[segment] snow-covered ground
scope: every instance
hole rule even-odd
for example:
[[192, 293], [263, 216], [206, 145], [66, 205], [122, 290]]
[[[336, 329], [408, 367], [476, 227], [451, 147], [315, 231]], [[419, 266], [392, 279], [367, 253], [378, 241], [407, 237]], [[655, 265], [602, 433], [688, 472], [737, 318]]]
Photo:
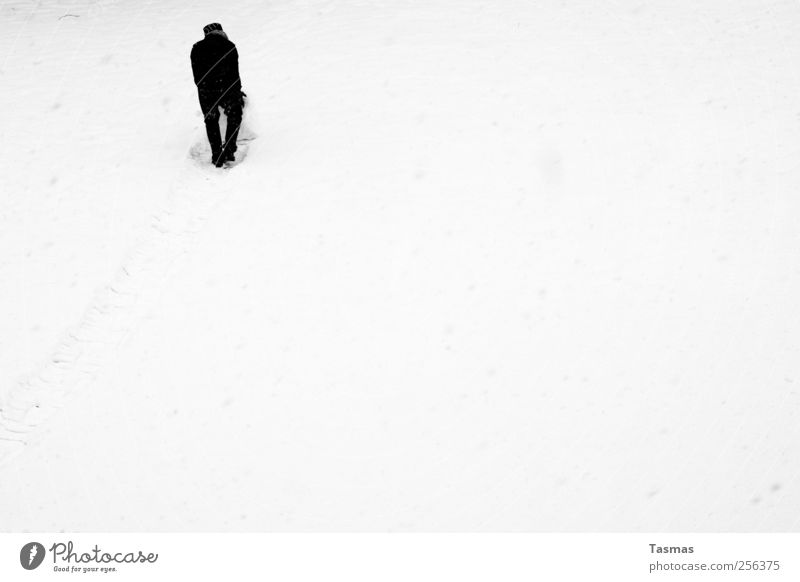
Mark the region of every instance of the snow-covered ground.
[[[21, 0], [3, 2], [0, 44], [0, 190], [0, 530], [111, 531], [427, 530], [596, 531], [787, 531], [800, 529], [800, 73], [800, 5], [794, 1], [533, 2], [518, 0], [157, 2]], [[188, 61], [188, 50], [212, 21], [220, 21], [239, 49], [243, 83], [252, 103], [246, 123], [257, 136], [244, 163], [226, 171], [198, 164], [187, 153], [205, 138]]]

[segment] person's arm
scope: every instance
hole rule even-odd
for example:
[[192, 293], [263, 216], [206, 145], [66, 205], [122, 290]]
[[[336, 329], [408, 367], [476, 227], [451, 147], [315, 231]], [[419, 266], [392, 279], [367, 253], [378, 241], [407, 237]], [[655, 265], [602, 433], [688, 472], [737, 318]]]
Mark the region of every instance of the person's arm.
[[238, 52], [234, 44], [228, 59], [230, 78], [235, 90], [241, 91], [241, 81], [239, 73], [238, 58]]
[[191, 51], [190, 56], [193, 74], [194, 81], [197, 86], [202, 78], [202, 73], [197, 52], [197, 45], [194, 45]]

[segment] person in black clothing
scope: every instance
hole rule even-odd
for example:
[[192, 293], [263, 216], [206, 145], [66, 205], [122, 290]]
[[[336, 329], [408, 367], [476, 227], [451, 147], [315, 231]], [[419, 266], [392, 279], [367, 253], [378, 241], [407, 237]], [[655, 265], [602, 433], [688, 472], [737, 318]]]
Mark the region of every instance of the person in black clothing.
[[[191, 59], [194, 81], [198, 89], [198, 95], [208, 138], [212, 152], [212, 162], [219, 168], [227, 161], [235, 161], [236, 142], [241, 123], [244, 100], [238, 66], [238, 53], [235, 45], [230, 41], [219, 23], [212, 23], [204, 27], [205, 38], [194, 44], [191, 53]], [[221, 106], [227, 118], [227, 126], [224, 144], [221, 140], [219, 122]]]

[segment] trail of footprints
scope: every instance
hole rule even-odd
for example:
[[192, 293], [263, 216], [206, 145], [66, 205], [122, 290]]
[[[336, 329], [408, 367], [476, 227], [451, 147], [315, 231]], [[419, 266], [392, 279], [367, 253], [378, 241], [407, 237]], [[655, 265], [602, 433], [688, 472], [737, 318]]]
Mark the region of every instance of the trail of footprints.
[[190, 249], [196, 236], [217, 204], [226, 196], [225, 181], [211, 176], [190, 159], [168, 189], [165, 207], [153, 216], [149, 227], [135, 248], [125, 260], [112, 281], [95, 298], [76, 327], [67, 331], [60, 343], [38, 371], [14, 385], [0, 402], [0, 465], [12, 459], [34, 440], [37, 431], [51, 415], [66, 404], [70, 395], [89, 384], [109, 358], [130, 335], [157, 299], [176, 261]]

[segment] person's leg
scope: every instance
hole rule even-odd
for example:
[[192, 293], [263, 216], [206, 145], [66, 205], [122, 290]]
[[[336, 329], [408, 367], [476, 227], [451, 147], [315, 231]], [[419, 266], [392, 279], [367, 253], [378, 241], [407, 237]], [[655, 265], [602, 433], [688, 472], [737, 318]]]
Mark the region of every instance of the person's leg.
[[216, 163], [222, 152], [221, 134], [219, 124], [220, 113], [218, 100], [215, 96], [200, 94], [200, 101], [201, 107], [204, 117], [204, 122], [208, 139], [212, 153], [212, 163]]
[[232, 160], [237, 149], [237, 139], [242, 120], [243, 110], [243, 101], [241, 97], [237, 96], [228, 100], [224, 105], [224, 111], [227, 119], [227, 123], [225, 141], [223, 145], [223, 154], [227, 159]]

